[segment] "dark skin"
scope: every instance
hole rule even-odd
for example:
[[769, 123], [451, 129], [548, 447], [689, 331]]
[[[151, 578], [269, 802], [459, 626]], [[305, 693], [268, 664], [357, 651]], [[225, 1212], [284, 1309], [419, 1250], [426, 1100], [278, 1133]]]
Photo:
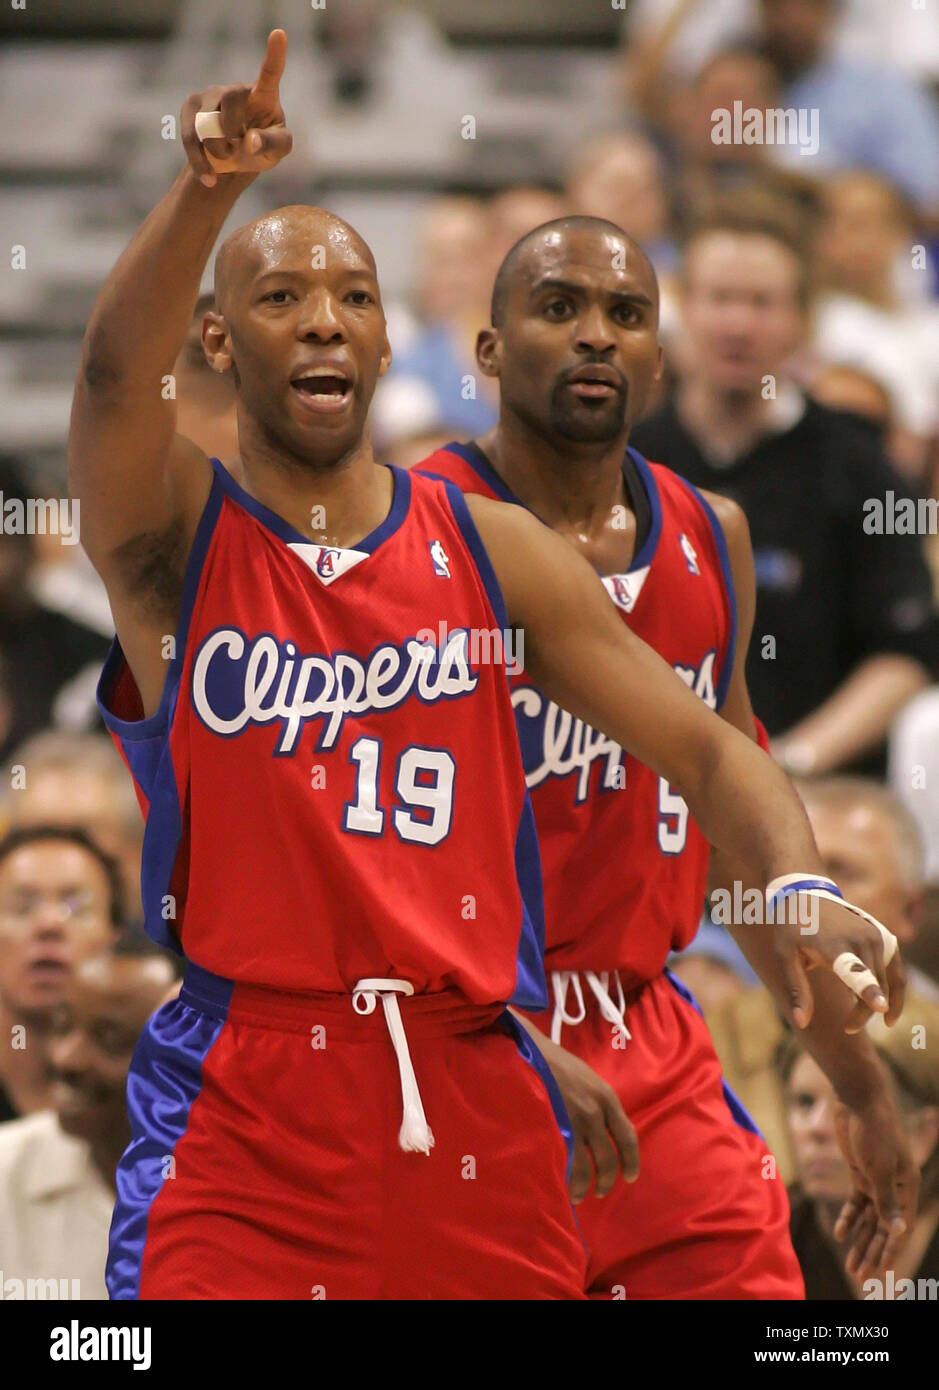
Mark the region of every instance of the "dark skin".
[[[602, 574], [623, 573], [635, 554], [636, 519], [623, 477], [622, 460], [632, 424], [641, 413], [664, 365], [658, 339], [658, 287], [652, 266], [634, 241], [601, 226], [548, 227], [519, 254], [500, 325], [480, 331], [476, 349], [480, 369], [501, 382], [500, 422], [477, 442], [512, 492]], [[841, 1132], [858, 1186], [843, 1218], [842, 1231], [855, 1230], [850, 1262], [869, 1272], [893, 1256], [916, 1207], [916, 1175], [885, 1080], [867, 1036], [847, 1037], [844, 1029], [858, 1029], [871, 1014], [836, 978], [816, 972], [816, 1012], [781, 970], [769, 932], [760, 936], [742, 926], [733, 933], [790, 1018], [807, 1029], [806, 1041], [846, 1102]], [[621, 1174], [629, 1180], [638, 1174], [638, 1145], [615, 1092], [584, 1063], [553, 1043], [519, 1015], [545, 1055], [563, 1092], [576, 1134], [571, 1196], [582, 1199], [593, 1183], [598, 1196], [606, 1195]], [[725, 533], [738, 597], [738, 657], [721, 716], [753, 739], [754, 720], [745, 678], [745, 661], [755, 610], [755, 576], [746, 518], [734, 502], [706, 493]], [[712, 863], [713, 884], [760, 883], [746, 864], [715, 852]]]
[[[180, 609], [182, 576], [210, 486], [211, 467], [205, 454], [175, 430], [175, 403], [160, 390], [184, 343], [210, 250], [241, 191], [290, 150], [277, 88], [286, 58], [286, 34], [274, 29], [255, 85], [210, 88], [187, 99], [180, 122], [188, 164], [133, 238], [98, 295], [87, 329], [75, 393], [69, 447], [69, 490], [82, 499], [83, 543], [107, 586], [118, 634], [148, 715], [157, 708], [165, 680], [165, 634], [175, 631]], [[365, 417], [372, 390], [390, 358], [373, 263], [353, 231], [321, 209], [287, 208], [238, 233], [240, 240], [221, 253], [219, 318], [209, 316], [203, 337], [209, 357], [235, 373], [240, 422], [241, 479], [253, 496], [302, 530], [314, 505], [326, 508], [326, 535], [334, 546], [353, 546], [385, 518], [391, 501], [392, 475], [374, 462]], [[619, 621], [589, 563], [522, 509], [471, 497], [467, 503], [500, 585], [511, 625], [524, 628], [527, 670], [549, 697], [625, 746], [678, 789], [709, 839], [725, 846], [740, 844], [766, 882], [792, 867], [815, 873], [821, 867], [806, 818], [784, 775], [746, 738], [710, 713], [668, 666]], [[834, 908], [819, 947], [822, 960], [847, 949], [859, 954], [879, 978], [875, 1007], [887, 1009], [886, 992], [903, 994], [897, 967], [885, 968], [877, 929]], [[794, 931], [776, 938], [786, 971], [811, 1000]], [[227, 136], [201, 144], [195, 136], [196, 112], [218, 109]], [[297, 380], [325, 369], [331, 396], [317, 401]]]
[[136, 1043], [149, 1017], [164, 999], [174, 979], [170, 963], [159, 956], [122, 956], [106, 953], [89, 959], [76, 971], [63, 1001], [54, 1012], [47, 1056], [52, 1085], [51, 1102], [65, 1133], [88, 1141], [98, 1170], [113, 1187], [116, 1165], [130, 1138], [125, 1096], [128, 1069]]

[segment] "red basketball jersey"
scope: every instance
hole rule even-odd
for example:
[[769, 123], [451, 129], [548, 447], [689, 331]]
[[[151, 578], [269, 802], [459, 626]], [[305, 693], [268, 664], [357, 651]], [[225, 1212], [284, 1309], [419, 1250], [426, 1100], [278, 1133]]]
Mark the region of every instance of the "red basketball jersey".
[[[681, 797], [667, 783], [609, 738], [549, 702], [522, 673], [512, 678], [512, 694], [528, 786], [532, 796], [543, 868], [548, 969], [553, 970], [619, 970], [626, 986], [654, 978], [662, 970], [669, 951], [687, 946], [698, 926], [704, 895], [709, 847]], [[603, 576], [604, 586], [632, 630], [659, 653], [712, 709], [722, 705], [734, 666], [735, 609], [731, 571], [723, 532], [710, 506], [699, 492], [665, 467], [650, 463], [630, 448], [634, 476], [646, 494], [651, 518], [648, 533], [626, 573]], [[520, 504], [475, 445], [448, 444], [420, 464], [421, 471], [453, 481], [464, 490]]]
[[426, 993], [455, 988], [474, 1004], [509, 1001], [539, 1008], [546, 1000], [543, 966], [543, 911], [534, 823], [524, 781], [506, 668], [475, 663], [468, 633], [507, 629], [501, 593], [460, 489], [394, 468], [394, 500], [386, 521], [353, 549], [321, 548], [255, 500], [213, 459], [214, 480], [189, 561], [178, 631], [159, 710], [145, 718], [135, 682], [116, 640], [102, 676], [98, 700], [129, 765], [146, 815], [143, 890], [147, 929], [159, 942], [176, 943], [194, 963], [227, 979], [283, 989], [348, 992], [362, 977], [402, 977]]

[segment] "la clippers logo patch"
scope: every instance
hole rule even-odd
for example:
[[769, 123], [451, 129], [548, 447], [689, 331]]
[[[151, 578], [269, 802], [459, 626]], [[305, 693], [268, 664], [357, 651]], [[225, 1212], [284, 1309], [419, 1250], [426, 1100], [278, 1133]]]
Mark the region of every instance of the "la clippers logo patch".
[[368, 558], [369, 552], [295, 542], [289, 544], [289, 548], [302, 560], [324, 585], [329, 585], [361, 561]]
[[323, 579], [330, 579], [335, 576], [338, 551], [323, 548], [320, 552], [315, 562], [316, 573]]
[[700, 575], [700, 570], [697, 561], [697, 556], [693, 546], [686, 535], [682, 533], [679, 538], [680, 545], [685, 557], [689, 572], [695, 575]]
[[639, 570], [620, 575], [606, 576], [602, 578], [602, 582], [614, 603], [624, 611], [628, 613], [632, 611], [647, 578], [649, 573], [649, 565]]
[[449, 567], [449, 559], [439, 539], [435, 539], [429, 543], [429, 549], [435, 575], [442, 577], [451, 578]]

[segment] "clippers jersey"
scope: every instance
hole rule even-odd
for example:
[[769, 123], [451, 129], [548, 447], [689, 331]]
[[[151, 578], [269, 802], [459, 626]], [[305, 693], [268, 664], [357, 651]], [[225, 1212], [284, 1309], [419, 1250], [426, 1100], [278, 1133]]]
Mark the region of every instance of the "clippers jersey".
[[[522, 673], [512, 678], [512, 695], [527, 781], [534, 809], [543, 869], [548, 970], [555, 971], [620, 971], [627, 988], [656, 978], [670, 951], [684, 948], [696, 933], [704, 898], [709, 847], [683, 800], [669, 784], [607, 737], [550, 702]], [[735, 663], [735, 605], [729, 559], [721, 526], [703, 495], [676, 475], [629, 449], [627, 453], [650, 506], [649, 532], [625, 573], [601, 577], [610, 598], [635, 634], [654, 648], [713, 710], [721, 708]], [[456, 482], [463, 490], [522, 505], [475, 446], [450, 443], [420, 464], [422, 472]]]
[[292, 991], [349, 992], [361, 977], [404, 977], [419, 993], [457, 989], [474, 1005], [510, 1000], [531, 1008], [544, 1006], [543, 915], [537, 845], [504, 667], [472, 664], [467, 631], [507, 628], [501, 591], [459, 489], [393, 468], [394, 499], [387, 520], [354, 548], [319, 547], [246, 493], [215, 459], [214, 479], [188, 564], [176, 646], [158, 711], [145, 718], [136, 685], [116, 638], [98, 689], [102, 713], [132, 772], [146, 820], [142, 884], [147, 930], [161, 944], [177, 946], [199, 967], [237, 983]]

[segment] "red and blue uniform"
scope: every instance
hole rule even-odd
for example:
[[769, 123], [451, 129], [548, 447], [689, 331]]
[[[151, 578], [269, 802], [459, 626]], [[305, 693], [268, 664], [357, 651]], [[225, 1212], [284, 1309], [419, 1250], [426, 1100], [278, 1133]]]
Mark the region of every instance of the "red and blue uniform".
[[[189, 559], [177, 636], [159, 709], [148, 718], [120, 646], [115, 642], [98, 691], [103, 714], [130, 767], [146, 817], [142, 887], [147, 929], [158, 941], [181, 949], [189, 962], [180, 997], [154, 1014], [137, 1047], [127, 1086], [133, 1139], [119, 1166], [107, 1278], [113, 1298], [578, 1297], [583, 1287], [585, 1253], [565, 1190], [570, 1140], [563, 1104], [536, 1050], [505, 1008], [510, 1001], [535, 1010], [547, 1004], [539, 860], [505, 668], [476, 662], [469, 633], [508, 628], [499, 586], [459, 488], [394, 469], [394, 498], [386, 521], [352, 549], [317, 546], [251, 497], [213, 460], [214, 480]], [[410, 1065], [434, 1144], [427, 1153], [404, 1152], [397, 1135]], [[390, 981], [414, 992], [396, 996], [408, 1062], [376, 1002]]]
[[[641, 1174], [636, 1184], [619, 1184], [602, 1200], [591, 1194], [577, 1210], [590, 1255], [589, 1293], [598, 1298], [802, 1298], [801, 1276], [789, 1241], [787, 1194], [753, 1122], [726, 1086], [707, 1028], [692, 995], [665, 967], [669, 952], [687, 947], [696, 932], [705, 892], [709, 845], [674, 788], [609, 738], [555, 706], [520, 672], [512, 677], [512, 697], [538, 833], [544, 876], [547, 963], [553, 992], [553, 1009], [531, 1012], [537, 1026], [582, 1058], [614, 1086], [638, 1134]], [[627, 570], [601, 579], [629, 628], [668, 661], [691, 689], [716, 711], [724, 702], [734, 665], [736, 616], [732, 575], [722, 527], [705, 498], [677, 475], [628, 449], [623, 464], [628, 495], [642, 499], [650, 523]], [[521, 505], [476, 445], [449, 444], [418, 465], [422, 471], [474, 492]]]

